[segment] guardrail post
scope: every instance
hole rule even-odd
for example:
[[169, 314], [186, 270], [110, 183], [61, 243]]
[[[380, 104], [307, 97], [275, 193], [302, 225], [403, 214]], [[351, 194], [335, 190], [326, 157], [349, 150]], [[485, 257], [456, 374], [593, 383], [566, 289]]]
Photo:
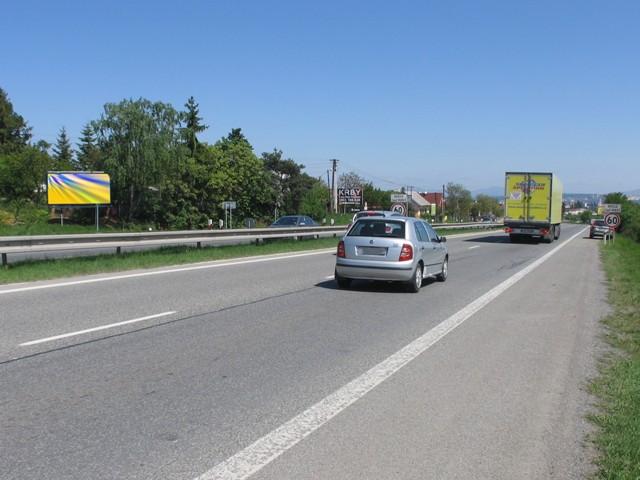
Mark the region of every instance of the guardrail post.
[[116, 254], [119, 255], [121, 254], [121, 247], [119, 246], [117, 247], [116, 248]]
[[200, 249], [202, 248], [201, 242], [199, 240], [197, 243], [197, 248]]
[[1, 255], [2, 259], [2, 267], [7, 266], [8, 263], [7, 259], [7, 255], [6, 253], [2, 253]]

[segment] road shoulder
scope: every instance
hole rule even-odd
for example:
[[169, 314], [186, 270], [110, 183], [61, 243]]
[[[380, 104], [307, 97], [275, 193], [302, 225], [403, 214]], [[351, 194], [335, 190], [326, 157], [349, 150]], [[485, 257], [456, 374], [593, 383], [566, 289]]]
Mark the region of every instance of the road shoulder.
[[607, 312], [604, 276], [598, 259], [596, 242], [578, 237], [559, 253], [474, 316], [465, 324], [322, 428], [261, 471], [253, 478], [398, 478], [541, 478], [584, 478], [591, 470], [592, 451], [585, 446], [585, 438], [591, 427], [584, 417], [590, 411], [593, 400], [586, 392], [587, 381], [596, 374], [595, 359], [602, 348], [599, 321]]

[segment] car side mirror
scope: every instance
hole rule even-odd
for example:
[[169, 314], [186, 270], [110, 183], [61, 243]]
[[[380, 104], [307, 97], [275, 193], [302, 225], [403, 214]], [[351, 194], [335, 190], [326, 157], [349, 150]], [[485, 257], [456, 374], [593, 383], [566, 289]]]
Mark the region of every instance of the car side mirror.
[[439, 241], [442, 243], [446, 243], [447, 240], [446, 237], [442, 236], [444, 237], [439, 237]]

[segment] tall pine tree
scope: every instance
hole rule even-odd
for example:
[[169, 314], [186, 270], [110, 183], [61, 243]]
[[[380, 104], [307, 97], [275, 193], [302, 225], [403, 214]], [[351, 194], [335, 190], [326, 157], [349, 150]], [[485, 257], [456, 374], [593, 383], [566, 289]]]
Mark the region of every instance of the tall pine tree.
[[73, 161], [73, 152], [69, 138], [64, 127], [62, 127], [55, 144], [53, 150], [54, 168], [57, 170], [71, 170], [74, 168]]
[[20, 115], [15, 112], [6, 92], [0, 87], [0, 153], [9, 153], [18, 151], [25, 147], [31, 138], [31, 129]]
[[191, 152], [192, 156], [195, 156], [195, 152], [198, 144], [197, 134], [207, 129], [209, 126], [201, 124], [202, 119], [199, 115], [199, 106], [195, 101], [194, 97], [190, 96], [185, 105], [187, 111], [184, 113], [186, 126], [184, 130], [186, 138], [186, 142], [188, 147]]
[[91, 123], [87, 123], [81, 132], [80, 142], [77, 144], [78, 148], [76, 155], [76, 163], [78, 168], [82, 170], [102, 170], [103, 168], [100, 151], [96, 144], [95, 133]]

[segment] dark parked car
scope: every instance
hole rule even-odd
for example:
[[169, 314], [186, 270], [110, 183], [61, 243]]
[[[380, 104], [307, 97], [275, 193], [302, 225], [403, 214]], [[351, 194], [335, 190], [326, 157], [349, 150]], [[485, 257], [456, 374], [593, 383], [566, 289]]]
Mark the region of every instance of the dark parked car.
[[602, 236], [602, 237], [610, 232], [610, 227], [602, 220], [593, 220], [590, 227], [590, 238], [593, 238], [597, 236]]
[[270, 227], [282, 228], [305, 227], [313, 227], [318, 225], [311, 217], [303, 215], [289, 215], [278, 218], [279, 219], [271, 224]]

